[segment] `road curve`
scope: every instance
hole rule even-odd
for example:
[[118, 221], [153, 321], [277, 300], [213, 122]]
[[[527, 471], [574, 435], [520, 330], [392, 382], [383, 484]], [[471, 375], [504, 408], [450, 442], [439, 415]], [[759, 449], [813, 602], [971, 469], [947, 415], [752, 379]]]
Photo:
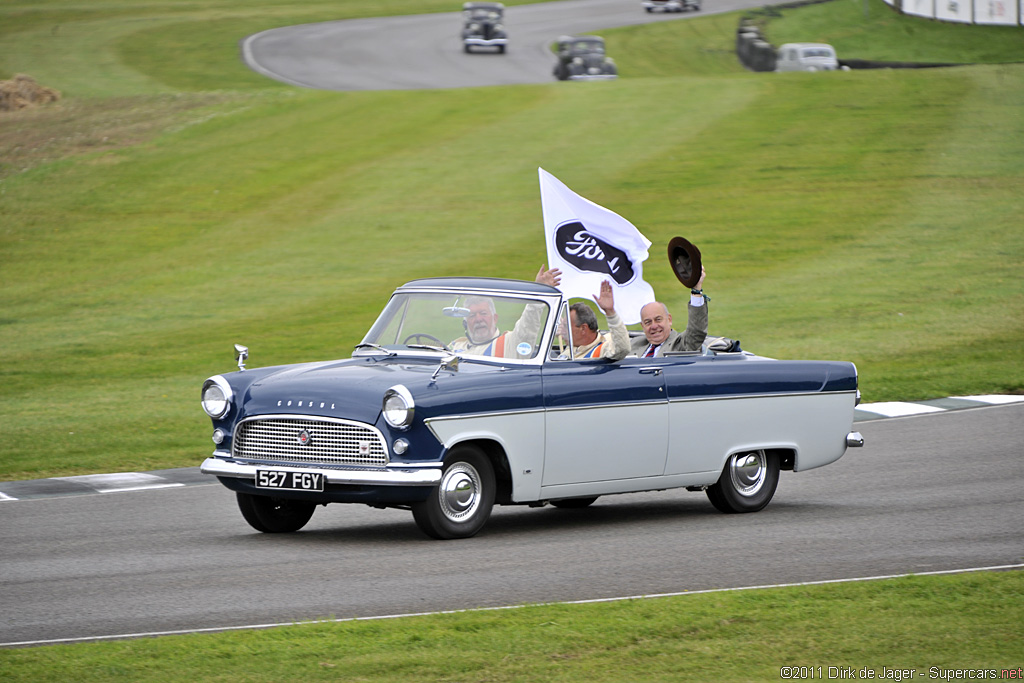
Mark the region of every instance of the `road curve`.
[[460, 36], [461, 17], [459, 12], [347, 20], [277, 28], [249, 36], [243, 43], [243, 58], [251, 68], [267, 77], [297, 86], [327, 90], [390, 90], [469, 87], [553, 82], [554, 58], [549, 47], [560, 35], [596, 31], [607, 28], [671, 20], [761, 6], [757, 0], [709, 0], [700, 13], [645, 13], [639, 0], [568, 0], [511, 7], [505, 11], [509, 42], [506, 54], [484, 52], [464, 53]]
[[361, 617], [700, 590], [1020, 564], [1024, 558], [1024, 497], [1024, 438], [1018, 426], [1024, 417], [1024, 403], [859, 423], [867, 442], [832, 465], [802, 473], [784, 473], [774, 500], [765, 510], [748, 516], [716, 513], [703, 494], [674, 491], [604, 497], [587, 510], [497, 508], [488, 526], [474, 539], [442, 542], [425, 539], [407, 512], [341, 504], [319, 509], [305, 530], [287, 535], [259, 534], [244, 523], [230, 492], [218, 484], [0, 502], [0, 647], [18, 643], [268, 624], [324, 618]]

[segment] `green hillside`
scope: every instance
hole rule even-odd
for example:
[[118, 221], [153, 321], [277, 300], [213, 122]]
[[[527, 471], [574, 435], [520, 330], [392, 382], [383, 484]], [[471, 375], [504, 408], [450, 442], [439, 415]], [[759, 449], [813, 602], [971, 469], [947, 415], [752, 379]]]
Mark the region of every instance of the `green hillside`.
[[[946, 395], [1024, 392], [1024, 298], [1020, 217], [1024, 203], [1024, 65], [989, 65], [947, 69], [809, 74], [756, 74], [743, 71], [731, 53], [739, 14], [713, 15], [602, 32], [622, 72], [617, 81], [412, 92], [322, 92], [292, 88], [260, 77], [239, 62], [238, 40], [271, 26], [389, 13], [453, 9], [435, 0], [261, 2], [122, 0], [87, 6], [66, 0], [8, 1], [0, 5], [0, 75], [27, 74], [64, 95], [56, 104], [0, 114], [0, 414], [7, 445], [0, 457], [0, 480], [196, 465], [210, 450], [209, 425], [197, 402], [202, 379], [232, 369], [232, 343], [248, 344], [253, 366], [348, 356], [395, 285], [420, 276], [471, 275], [531, 278], [545, 258], [536, 168], [544, 167], [582, 195], [629, 218], [654, 244], [645, 273], [659, 297], [680, 308], [687, 296], [663, 261], [664, 244], [679, 233], [704, 251], [712, 304], [711, 333], [739, 338], [747, 349], [778, 358], [836, 358], [857, 362], [865, 401], [924, 399]], [[869, 33], [855, 26], [861, 1], [837, 0], [806, 11], [836, 13], [814, 35], [865, 56], [881, 31], [893, 31], [885, 59], [927, 24], [871, 3]], [[971, 26], [968, 39], [928, 59], [1010, 61], [993, 53], [996, 29]], [[775, 43], [788, 33], [789, 12], [766, 27]]]

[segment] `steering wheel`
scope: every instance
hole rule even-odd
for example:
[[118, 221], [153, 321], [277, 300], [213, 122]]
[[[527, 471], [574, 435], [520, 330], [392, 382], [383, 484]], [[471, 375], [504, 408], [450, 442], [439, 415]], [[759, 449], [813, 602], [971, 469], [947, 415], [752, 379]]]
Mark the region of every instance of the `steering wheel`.
[[403, 345], [409, 345], [410, 341], [416, 340], [418, 343], [422, 343], [418, 340], [425, 339], [436, 343], [436, 345], [446, 349], [450, 348], [443, 341], [427, 333], [414, 333], [407, 336], [403, 342]]

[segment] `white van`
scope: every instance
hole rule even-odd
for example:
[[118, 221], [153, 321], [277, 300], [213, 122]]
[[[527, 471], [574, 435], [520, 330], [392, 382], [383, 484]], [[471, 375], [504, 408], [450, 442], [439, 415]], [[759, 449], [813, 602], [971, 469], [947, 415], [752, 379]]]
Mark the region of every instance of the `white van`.
[[812, 71], [835, 70], [839, 68], [835, 50], [831, 45], [820, 43], [787, 43], [778, 48], [776, 66], [776, 72], [791, 71]]

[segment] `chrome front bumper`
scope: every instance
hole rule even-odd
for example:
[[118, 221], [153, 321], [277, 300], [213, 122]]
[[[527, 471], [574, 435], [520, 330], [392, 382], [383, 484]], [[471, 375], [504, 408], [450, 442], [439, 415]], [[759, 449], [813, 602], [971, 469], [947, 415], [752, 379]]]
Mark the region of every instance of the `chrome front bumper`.
[[850, 432], [847, 436], [846, 441], [847, 447], [863, 447], [865, 442], [863, 436], [858, 432]]
[[386, 469], [346, 469], [342, 470], [329, 468], [295, 467], [245, 464], [209, 456], [200, 467], [202, 473], [222, 477], [255, 480], [257, 469], [293, 472], [322, 474], [327, 484], [385, 486], [435, 486], [441, 481], [441, 464], [424, 468], [399, 467], [393, 466]]

